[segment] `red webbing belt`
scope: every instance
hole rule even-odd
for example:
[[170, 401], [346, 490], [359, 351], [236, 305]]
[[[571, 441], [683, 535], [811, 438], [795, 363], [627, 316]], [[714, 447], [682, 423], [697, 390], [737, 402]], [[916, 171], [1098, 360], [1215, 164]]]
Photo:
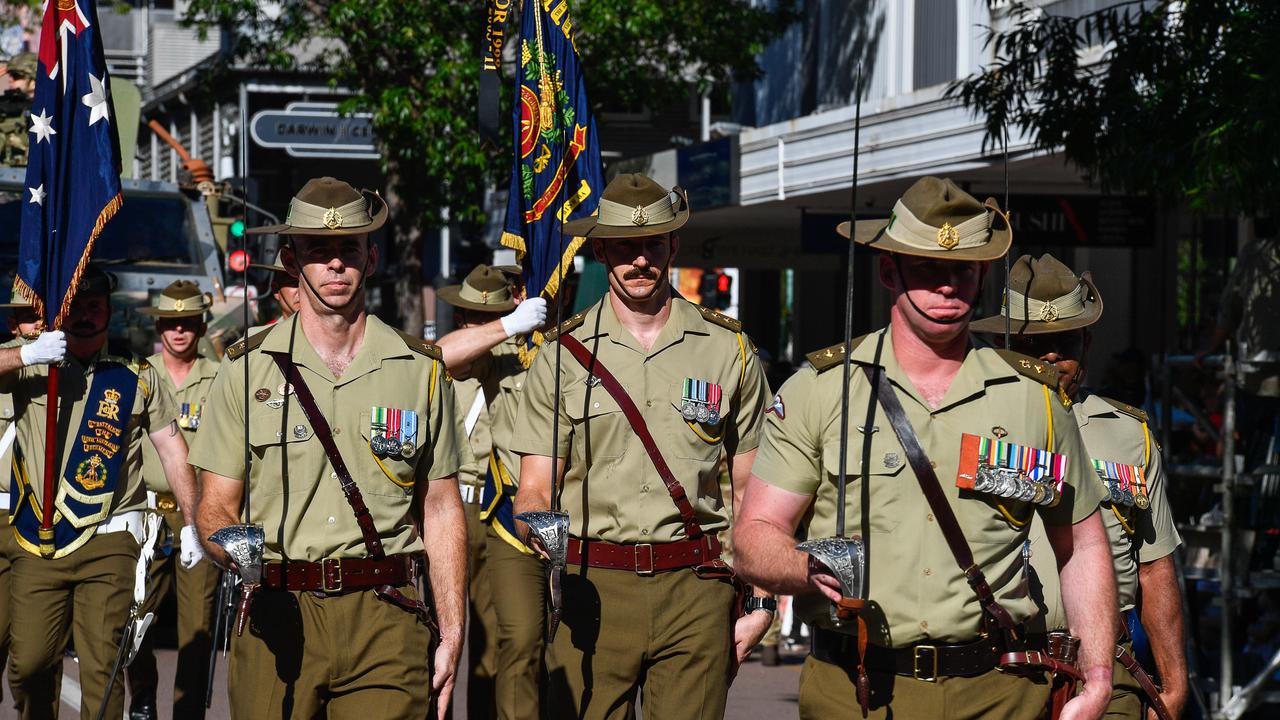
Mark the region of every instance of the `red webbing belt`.
[[[363, 541], [370, 556], [376, 560], [384, 560], [385, 554], [378, 532], [360, 491], [352, 477], [333, 439], [331, 429], [326, 419], [319, 409], [311, 392], [287, 354], [269, 353], [285, 377], [286, 382], [293, 387], [294, 394], [304, 414], [310, 422], [333, 468], [344, 495], [354, 514], [362, 535]], [[406, 596], [395, 587], [389, 584], [374, 586], [374, 592], [381, 598], [407, 611], [416, 613], [424, 622], [430, 622], [428, 611], [424, 603]]]
[[[577, 339], [567, 335], [561, 335], [558, 339], [561, 344], [589, 373], [599, 379], [602, 386], [617, 403], [648, 454], [679, 512], [689, 541], [700, 539], [705, 534], [697, 521], [695, 511], [688, 499], [686, 492], [667, 464], [637, 407], [612, 373]], [[716, 559], [707, 557], [708, 561]]]

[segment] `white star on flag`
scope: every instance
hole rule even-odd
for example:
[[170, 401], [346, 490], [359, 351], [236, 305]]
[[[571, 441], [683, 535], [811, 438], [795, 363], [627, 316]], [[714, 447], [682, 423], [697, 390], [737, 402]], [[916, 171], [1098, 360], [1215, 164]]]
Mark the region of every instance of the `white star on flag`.
[[90, 74], [89, 78], [91, 85], [92, 91], [82, 97], [82, 103], [91, 109], [89, 123], [90, 127], [100, 119], [108, 122], [109, 106], [107, 102], [108, 91], [102, 80]]
[[51, 136], [57, 134], [57, 131], [53, 129], [51, 125], [52, 117], [48, 115], [44, 109], [37, 115], [32, 113], [31, 118], [32, 124], [29, 132], [36, 135], [36, 142], [49, 141]]
[[28, 203], [32, 203], [43, 206], [43, 199], [47, 196], [43, 188], [43, 183], [39, 186], [34, 188], [28, 188], [31, 194], [31, 197]]

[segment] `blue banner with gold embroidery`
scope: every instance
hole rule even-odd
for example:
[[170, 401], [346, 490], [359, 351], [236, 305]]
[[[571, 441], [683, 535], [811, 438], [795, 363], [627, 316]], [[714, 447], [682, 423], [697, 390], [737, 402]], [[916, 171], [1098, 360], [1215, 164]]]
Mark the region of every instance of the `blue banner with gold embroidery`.
[[567, 0], [537, 0], [523, 3], [519, 60], [513, 107], [513, 164], [502, 244], [515, 249], [522, 259], [525, 286], [530, 297], [540, 294], [550, 300], [559, 290], [559, 278], [585, 238], [561, 238], [562, 223], [595, 213], [603, 186], [603, 172], [596, 129], [573, 36], [574, 27]]
[[[98, 524], [110, 515], [112, 499], [124, 468], [128, 453], [127, 430], [138, 385], [137, 372], [127, 365], [103, 362], [96, 365], [80, 427], [76, 435], [69, 439], [71, 449], [54, 503], [54, 558], [63, 557], [83, 545], [95, 531]], [[42, 518], [41, 502], [37, 499], [20, 448], [15, 447], [10, 498], [13, 525], [19, 545], [29, 552], [40, 556], [39, 528]]]

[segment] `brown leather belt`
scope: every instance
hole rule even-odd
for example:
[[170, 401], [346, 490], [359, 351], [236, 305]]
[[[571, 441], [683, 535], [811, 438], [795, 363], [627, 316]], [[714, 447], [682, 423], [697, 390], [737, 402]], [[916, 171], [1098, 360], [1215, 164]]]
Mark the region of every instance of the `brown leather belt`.
[[571, 537], [568, 542], [567, 563], [572, 565], [585, 563], [589, 567], [626, 570], [645, 575], [702, 565], [718, 558], [721, 552], [721, 545], [717, 537], [703, 535], [700, 539], [654, 544], [616, 544], [603, 541], [583, 540]]
[[401, 554], [379, 559], [327, 559], [320, 562], [297, 561], [269, 562], [265, 564], [263, 574], [263, 587], [268, 589], [298, 591], [317, 591], [334, 594], [386, 585], [396, 586], [412, 582], [415, 578], [415, 555]]
[[[1005, 651], [999, 639], [993, 637], [962, 644], [930, 644], [920, 643], [900, 648], [888, 648], [872, 644], [867, 645], [865, 661], [868, 671], [894, 674], [932, 682], [940, 677], [981, 675], [999, 667]], [[858, 663], [857, 637], [824, 629], [816, 628], [814, 632], [811, 653], [818, 660], [848, 668], [854, 667]], [[1045, 635], [1033, 635], [1025, 638], [1029, 647], [1045, 647]]]

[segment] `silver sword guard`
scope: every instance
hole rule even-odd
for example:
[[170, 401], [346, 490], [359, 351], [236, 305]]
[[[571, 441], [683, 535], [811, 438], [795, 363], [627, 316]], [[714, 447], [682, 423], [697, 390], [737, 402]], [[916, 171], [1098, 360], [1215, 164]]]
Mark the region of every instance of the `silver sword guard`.
[[515, 518], [527, 524], [538, 539], [549, 556], [549, 563], [553, 566], [563, 568], [567, 563], [567, 552], [570, 518], [568, 512], [558, 511], [531, 511], [516, 515]]
[[265, 544], [265, 533], [261, 524], [238, 524], [225, 527], [215, 532], [209, 537], [209, 541], [221, 547], [238, 566], [241, 579], [247, 585], [256, 586], [261, 582]]
[[[865, 570], [865, 548], [860, 537], [845, 538], [831, 537], [806, 541], [796, 545], [796, 549], [805, 552], [828, 568], [841, 584], [842, 595], [847, 600], [862, 600], [862, 589]], [[831, 609], [831, 619], [838, 625], [844, 625], [848, 619], [846, 614], [834, 605]]]

